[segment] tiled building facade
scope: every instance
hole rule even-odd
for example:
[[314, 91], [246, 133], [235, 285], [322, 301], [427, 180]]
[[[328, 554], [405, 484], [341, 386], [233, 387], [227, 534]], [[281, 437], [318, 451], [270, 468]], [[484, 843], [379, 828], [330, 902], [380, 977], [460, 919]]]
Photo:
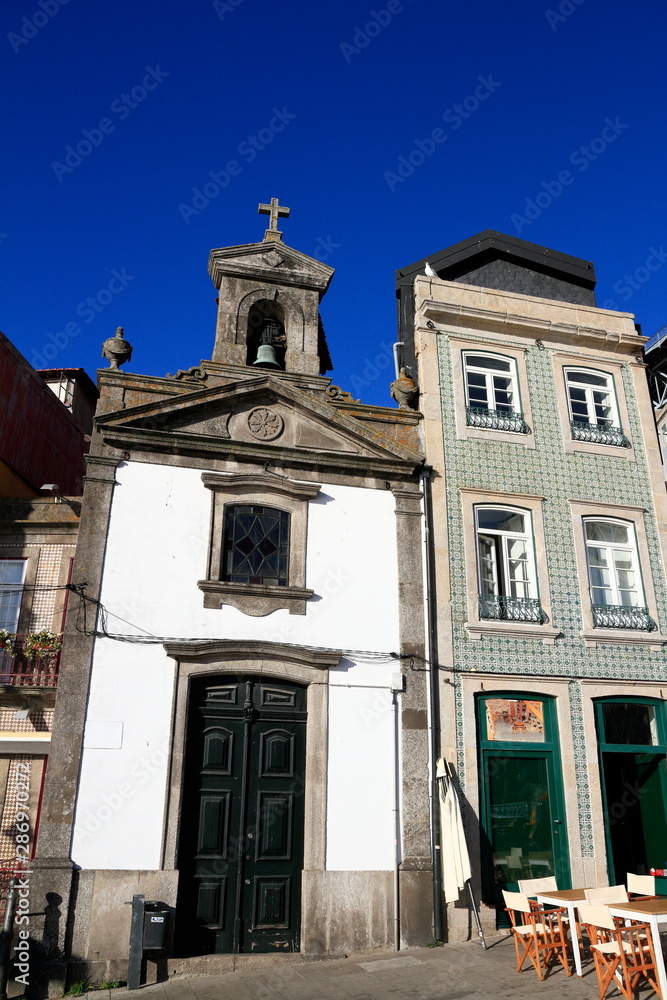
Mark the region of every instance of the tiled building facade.
[[[555, 874], [561, 887], [625, 881], [626, 869], [640, 872], [665, 865], [661, 836], [666, 830], [665, 724], [667, 613], [664, 531], [667, 512], [664, 479], [641, 351], [643, 343], [631, 316], [595, 307], [593, 265], [487, 232], [429, 259], [437, 277], [425, 277], [423, 261], [399, 273], [405, 358], [419, 377], [427, 459], [432, 469], [443, 755], [456, 763], [467, 806], [467, 826], [477, 885], [490, 926], [503, 889], [524, 878]], [[448, 915], [450, 937], [467, 935], [467, 911], [455, 907]]]

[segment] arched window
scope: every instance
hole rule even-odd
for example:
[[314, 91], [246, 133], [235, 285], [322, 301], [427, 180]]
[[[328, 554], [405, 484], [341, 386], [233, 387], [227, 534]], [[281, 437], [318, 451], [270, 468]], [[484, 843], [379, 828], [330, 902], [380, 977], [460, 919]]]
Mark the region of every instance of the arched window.
[[496, 618], [519, 621], [543, 622], [543, 615], [538, 596], [531, 519], [529, 511], [514, 508], [477, 506], [476, 515], [480, 618]]
[[463, 357], [465, 377], [466, 409], [466, 419], [468, 426], [480, 427], [524, 433], [528, 430], [522, 415], [519, 399], [515, 359], [495, 354], [476, 352], [464, 352]]
[[287, 512], [262, 505], [225, 505], [224, 532], [221, 572], [221, 580], [233, 583], [288, 586], [289, 526], [291, 516]]
[[648, 614], [646, 606], [638, 557], [634, 525], [630, 522], [610, 519], [586, 518], [584, 524], [589, 584], [594, 622], [595, 626], [644, 629], [651, 631], [657, 627]]
[[572, 436], [575, 440], [629, 447], [629, 441], [622, 432], [618, 411], [613, 376], [607, 373], [583, 368], [565, 368], [564, 372], [566, 384]]

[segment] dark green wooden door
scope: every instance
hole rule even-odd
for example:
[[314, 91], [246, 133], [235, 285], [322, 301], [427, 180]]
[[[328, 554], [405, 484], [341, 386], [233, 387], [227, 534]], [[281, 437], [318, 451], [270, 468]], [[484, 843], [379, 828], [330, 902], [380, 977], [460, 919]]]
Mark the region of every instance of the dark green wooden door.
[[250, 677], [231, 677], [217, 684], [209, 678], [192, 684], [186, 752], [184, 792], [179, 857], [178, 939], [180, 953], [299, 951], [301, 873], [303, 850], [306, 690], [298, 685]]
[[480, 741], [480, 780], [482, 891], [484, 902], [503, 907], [502, 889], [517, 890], [519, 880], [555, 876], [560, 889], [570, 888], [570, 873], [564, 797], [559, 755], [555, 707], [551, 698], [520, 692], [497, 692], [478, 696], [478, 722]]

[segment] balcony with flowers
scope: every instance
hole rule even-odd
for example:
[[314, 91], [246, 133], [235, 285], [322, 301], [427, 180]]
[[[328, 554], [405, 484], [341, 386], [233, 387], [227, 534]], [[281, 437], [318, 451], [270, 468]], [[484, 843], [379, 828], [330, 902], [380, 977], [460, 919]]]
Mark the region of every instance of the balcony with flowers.
[[24, 634], [15, 634], [0, 628], [0, 686], [10, 687], [57, 688], [62, 642], [62, 634], [45, 630]]

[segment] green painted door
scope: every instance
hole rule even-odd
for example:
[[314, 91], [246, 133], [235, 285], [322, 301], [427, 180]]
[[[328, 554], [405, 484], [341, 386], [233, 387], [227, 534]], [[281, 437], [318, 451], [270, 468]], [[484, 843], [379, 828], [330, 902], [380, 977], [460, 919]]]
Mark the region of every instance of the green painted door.
[[182, 954], [237, 952], [299, 951], [301, 877], [303, 854], [306, 689], [294, 684], [249, 677], [234, 677], [215, 684], [210, 678], [192, 683], [187, 741], [179, 855], [178, 946]]
[[[596, 707], [602, 778], [603, 805], [610, 884], [625, 883], [627, 873], [648, 874], [651, 868], [664, 869], [667, 865], [667, 735], [661, 702], [628, 698], [614, 698], [598, 701]], [[657, 891], [665, 891], [667, 883], [660, 879]]]
[[484, 901], [503, 906], [502, 889], [517, 890], [519, 880], [555, 875], [559, 888], [570, 888], [570, 873], [563, 793], [553, 708], [548, 699], [504, 694], [479, 698], [481, 786], [482, 882]]

